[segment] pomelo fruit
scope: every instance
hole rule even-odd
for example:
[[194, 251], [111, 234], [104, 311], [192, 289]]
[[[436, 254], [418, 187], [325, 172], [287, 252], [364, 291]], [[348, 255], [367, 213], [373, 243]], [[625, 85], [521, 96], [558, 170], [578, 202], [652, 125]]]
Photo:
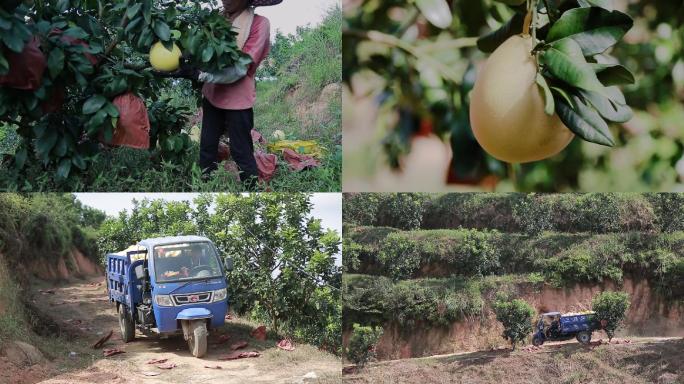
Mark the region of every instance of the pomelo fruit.
[[470, 98], [470, 119], [474, 135], [480, 145], [490, 154], [497, 159], [511, 163], [522, 163], [540, 160], [553, 156], [565, 148], [575, 135], [563, 124], [555, 112], [551, 117], [544, 112], [544, 97], [542, 91], [536, 83], [537, 65], [535, 56], [531, 54], [534, 45], [532, 37], [528, 35], [517, 35], [509, 38], [493, 52], [478, 75]]
[[155, 70], [163, 72], [171, 72], [177, 70], [180, 65], [180, 59], [182, 54], [178, 46], [174, 42], [173, 46], [173, 50], [168, 50], [161, 42], [157, 42], [152, 47], [149, 55], [150, 63]]

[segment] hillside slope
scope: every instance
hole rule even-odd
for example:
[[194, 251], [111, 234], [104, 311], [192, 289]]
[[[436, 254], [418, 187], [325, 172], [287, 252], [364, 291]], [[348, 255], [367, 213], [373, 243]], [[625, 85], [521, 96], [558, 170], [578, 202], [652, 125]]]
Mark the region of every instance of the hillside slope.
[[550, 311], [571, 312], [591, 309], [592, 298], [602, 291], [626, 291], [630, 296], [631, 304], [619, 336], [684, 336], [684, 231], [677, 220], [684, 211], [684, 199], [668, 194], [588, 194], [584, 195], [458, 194], [433, 195], [423, 194], [390, 194], [366, 195], [346, 194], [345, 198], [343, 235], [345, 250], [343, 341], [347, 345], [354, 324], [381, 326], [384, 330], [376, 349], [378, 359], [397, 359], [505, 347], [508, 343], [501, 337], [502, 327], [493, 313], [492, 304], [497, 300], [524, 299], [539, 313]]
[[636, 339], [624, 344], [597, 345], [587, 348], [574, 344], [545, 345], [541, 350], [512, 352], [501, 350], [395, 361], [372, 364], [359, 373], [345, 376], [345, 383], [397, 384], [406, 383], [458, 383], [481, 384], [489, 383], [562, 384], [587, 383], [604, 384], [675, 384], [684, 382], [684, 340], [678, 339]]

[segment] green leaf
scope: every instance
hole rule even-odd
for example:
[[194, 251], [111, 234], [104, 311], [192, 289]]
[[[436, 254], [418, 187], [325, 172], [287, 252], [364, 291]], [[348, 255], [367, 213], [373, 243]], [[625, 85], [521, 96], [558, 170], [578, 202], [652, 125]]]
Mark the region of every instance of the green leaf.
[[76, 154], [72, 159], [72, 163], [77, 167], [82, 170], [85, 170], [86, 166], [86, 163], [82, 156], [78, 154]]
[[482, 52], [491, 53], [510, 37], [517, 34], [521, 33], [524, 20], [524, 15], [517, 13], [513, 15], [514, 16], [498, 29], [487, 34], [481, 37], [477, 40], [477, 46]]
[[64, 67], [65, 61], [65, 56], [63, 51], [59, 48], [53, 48], [48, 56], [47, 64], [49, 72], [51, 77], [54, 78], [61, 73]]
[[107, 116], [106, 110], [102, 109], [95, 113], [88, 122], [87, 125], [88, 134], [92, 136], [100, 130]]
[[100, 95], [94, 95], [85, 102], [83, 106], [83, 114], [92, 114], [100, 110], [107, 100], [104, 96]]
[[559, 43], [558, 47], [551, 45], [539, 54], [540, 61], [553, 76], [573, 86], [592, 91], [603, 93], [603, 87], [592, 68], [581, 55], [577, 56], [572, 52], [578, 50], [577, 43], [570, 39], [563, 39], [562, 44]]
[[556, 93], [564, 99], [568, 105], [574, 108], [574, 105], [571, 100], [569, 95], [566, 91], [561, 88], [553, 86], [549, 88], [554, 92]]
[[128, 8], [128, 9], [126, 12], [126, 16], [127, 16], [129, 20], [132, 20], [134, 16], [136, 16], [139, 12], [142, 6], [142, 3], [138, 3]]
[[23, 146], [17, 150], [14, 157], [15, 165], [18, 169], [23, 169], [24, 166], [27, 158], [28, 152], [26, 147], [24, 146]]
[[71, 159], [62, 159], [59, 164], [57, 171], [57, 178], [62, 180], [67, 178], [70, 172], [72, 163]]
[[551, 22], [555, 22], [560, 16], [560, 5], [562, 1], [563, 0], [543, 0], [544, 4], [546, 5], [547, 13]]
[[578, 0], [578, 4], [582, 7], [590, 7], [594, 6], [603, 8], [609, 11], [611, 11], [614, 9], [612, 0]]
[[4, 75], [8, 73], [9, 71], [9, 64], [4, 55], [0, 50], [0, 75]]
[[108, 101], [104, 107], [104, 109], [109, 116], [112, 117], [118, 118], [120, 114], [119, 115], [119, 111], [115, 105]]
[[162, 41], [168, 41], [170, 38], [170, 29], [168, 25], [164, 22], [159, 20], [157, 20], [154, 25], [154, 31], [158, 38]]
[[60, 13], [65, 13], [68, 8], [69, 4], [69, 0], [59, 0], [57, 3], [57, 8]]
[[618, 64], [590, 64], [596, 73], [599, 80], [602, 83], [606, 86], [626, 84], [633, 84], [635, 81], [634, 75], [629, 70], [623, 66]]
[[58, 136], [55, 130], [49, 129], [45, 131], [44, 135], [36, 140], [36, 149], [40, 155], [44, 155], [48, 154], [56, 144]]
[[585, 100], [589, 101], [598, 112], [602, 116], [606, 119], [615, 122], [620, 122], [620, 123], [628, 121], [633, 117], [633, 113], [630, 107], [624, 104], [614, 102], [602, 95], [595, 92], [580, 90], [580, 93]]
[[203, 50], [202, 55], [202, 62], [206, 63], [210, 61], [214, 54], [214, 50], [212, 46], [210, 45], [209, 45]]
[[142, 17], [138, 17], [136, 18], [131, 20], [127, 25], [125, 29], [125, 33], [128, 34], [140, 25], [142, 24], [143, 20], [143, 18]]
[[589, 106], [585, 105], [579, 97], [573, 95], [571, 97], [576, 108], [572, 108], [562, 99], [556, 100], [556, 111], [564, 125], [581, 138], [587, 141], [607, 146], [614, 146], [615, 142], [607, 124], [595, 110]]
[[69, 36], [78, 39], [85, 39], [89, 37], [89, 35], [86, 31], [81, 28], [77, 26], [73, 26], [63, 31], [63, 36]]
[[525, 0], [495, 0], [497, 1], [508, 5], [515, 6], [523, 4], [527, 1]]
[[553, 96], [549, 87], [545, 79], [541, 74], [542, 73], [537, 73], [536, 78], [536, 82], [541, 88], [543, 92], [545, 101], [545, 113], [548, 115], [553, 115], [555, 108]]
[[417, 7], [423, 15], [430, 23], [439, 28], [448, 28], [451, 24], [453, 19], [450, 7], [446, 0], [414, 0]]
[[17, 53], [21, 53], [24, 48], [24, 40], [14, 31], [8, 33], [2, 33], [2, 40], [7, 47], [11, 50]]
[[10, 20], [12, 19], [8, 19], [3, 17], [1, 18], [0, 19], [0, 29], [5, 30], [10, 30], [12, 25], [11, 21]]
[[600, 53], [617, 43], [622, 37], [633, 25], [633, 20], [627, 15], [618, 11], [614, 11], [610, 12], [604, 9], [596, 7], [589, 8], [577, 8], [566, 11], [550, 29], [546, 39], [547, 42], [552, 42], [566, 37], [570, 37], [577, 42], [580, 46], [584, 55], [589, 56]]
[[68, 139], [66, 136], [62, 136], [62, 137], [57, 143], [53, 150], [55, 155], [60, 158], [64, 156], [66, 154], [68, 147]]

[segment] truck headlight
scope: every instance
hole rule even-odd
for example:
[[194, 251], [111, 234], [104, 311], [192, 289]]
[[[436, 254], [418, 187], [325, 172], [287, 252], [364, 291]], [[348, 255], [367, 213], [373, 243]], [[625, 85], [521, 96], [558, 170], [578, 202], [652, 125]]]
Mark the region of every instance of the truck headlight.
[[227, 295], [227, 289], [225, 288], [217, 290], [215, 290], [213, 292], [213, 302], [216, 302], [221, 301], [226, 299]]
[[171, 299], [170, 295], [156, 295], [155, 297], [156, 303], [160, 306], [172, 306], [174, 305]]

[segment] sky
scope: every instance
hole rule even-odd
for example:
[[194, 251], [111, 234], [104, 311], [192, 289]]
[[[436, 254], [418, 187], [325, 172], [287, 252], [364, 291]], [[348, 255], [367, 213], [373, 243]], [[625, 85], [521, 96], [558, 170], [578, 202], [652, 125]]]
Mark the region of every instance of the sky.
[[[116, 216], [122, 210], [129, 210], [133, 207], [132, 200], [134, 199], [141, 200], [146, 198], [151, 199], [160, 199], [176, 201], [191, 201], [198, 195], [191, 193], [75, 193], [76, 197], [84, 204], [101, 210], [110, 216]], [[337, 230], [340, 235], [342, 230], [342, 194], [338, 193], [317, 193], [312, 196], [313, 209], [312, 214], [313, 216], [321, 219], [323, 227]]]
[[341, 0], [285, 0], [280, 4], [275, 6], [261, 7], [256, 7], [256, 13], [270, 19], [272, 35], [275, 37], [276, 29], [287, 35], [296, 33], [297, 26], [306, 26], [308, 23], [314, 26], [320, 23], [325, 16], [327, 10], [336, 5], [341, 6]]

